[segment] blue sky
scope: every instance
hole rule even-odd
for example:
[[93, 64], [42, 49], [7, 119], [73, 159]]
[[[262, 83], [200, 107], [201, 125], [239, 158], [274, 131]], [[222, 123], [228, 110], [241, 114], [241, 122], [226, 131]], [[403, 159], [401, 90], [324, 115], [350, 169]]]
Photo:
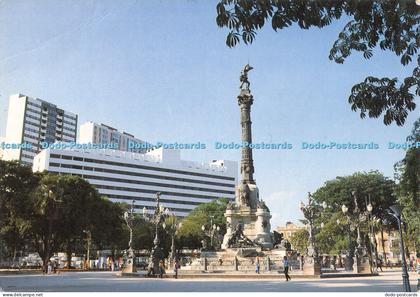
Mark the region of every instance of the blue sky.
[[[226, 30], [218, 28], [215, 22], [217, 1], [164, 0], [160, 1], [22, 1], [0, 1], [0, 135], [4, 135], [9, 95], [19, 93], [43, 99], [79, 115], [79, 123], [89, 120], [106, 123], [150, 142], [206, 142], [207, 150], [182, 151], [183, 158], [201, 161], [216, 159], [240, 160], [240, 150], [217, 150], [212, 147], [215, 141], [231, 142], [240, 140], [239, 110], [237, 104], [239, 70], [248, 62], [255, 68], [250, 74], [251, 88], [255, 98], [252, 113], [254, 142], [291, 142], [295, 147], [291, 150], [254, 150], [256, 177], [261, 197], [266, 200], [273, 213], [273, 226], [301, 217], [297, 202], [306, 198], [307, 191], [314, 191], [329, 179], [359, 171], [379, 170], [389, 177], [393, 176], [393, 164], [403, 157], [404, 151], [386, 149], [387, 141], [403, 142], [419, 114], [417, 110], [410, 114], [404, 127], [384, 126], [381, 119], [361, 120], [358, 114], [351, 111], [347, 100], [351, 87], [369, 75], [403, 77], [412, 67], [402, 67], [398, 58], [389, 53], [377, 51], [372, 59], [367, 62], [356, 52], [341, 66], [328, 59], [328, 51], [347, 20], [342, 20], [324, 29], [301, 30], [295, 26], [276, 33], [268, 27], [258, 33], [256, 41], [250, 46], [240, 45], [230, 50], [225, 44]], [[328, 151], [300, 150], [301, 141], [316, 142], [375, 142], [381, 144], [381, 149], [370, 151]]]

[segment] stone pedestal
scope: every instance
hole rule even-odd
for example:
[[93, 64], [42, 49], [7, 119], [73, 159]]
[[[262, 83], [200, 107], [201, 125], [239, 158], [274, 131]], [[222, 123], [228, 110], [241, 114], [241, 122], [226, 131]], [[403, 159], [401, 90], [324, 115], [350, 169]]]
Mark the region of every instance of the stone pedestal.
[[356, 255], [354, 258], [353, 271], [353, 273], [361, 274], [368, 273], [372, 273], [370, 265], [369, 257], [365, 256]]
[[270, 274], [277, 275], [283, 268], [283, 257], [287, 254], [284, 249], [263, 250], [258, 247], [253, 248], [232, 248], [222, 251], [210, 251], [202, 252], [200, 258], [195, 259], [191, 264], [184, 266], [180, 269], [180, 273], [188, 274], [189, 273], [223, 273], [254, 274], [256, 270], [256, 264], [257, 256], [259, 257], [260, 269], [260, 274]]
[[304, 275], [320, 275], [321, 273], [321, 266], [317, 260], [313, 257], [308, 256], [304, 258], [303, 271]]
[[127, 259], [122, 270], [123, 273], [135, 273], [137, 271], [134, 263], [134, 259], [132, 258], [127, 258]]
[[[244, 236], [253, 242], [258, 246], [269, 249], [273, 248], [273, 244], [270, 232], [271, 227], [270, 223], [271, 215], [269, 210], [265, 204], [259, 200], [259, 196], [258, 187], [254, 184], [246, 184], [246, 188], [244, 191], [244, 184], [238, 186], [236, 192], [237, 202], [228, 206], [225, 215], [227, 222], [227, 231], [223, 238], [222, 249], [226, 249], [230, 247], [229, 242], [238, 226], [238, 224], [242, 224], [243, 234]], [[243, 194], [245, 190], [249, 203], [248, 205], [241, 203], [240, 198]]]

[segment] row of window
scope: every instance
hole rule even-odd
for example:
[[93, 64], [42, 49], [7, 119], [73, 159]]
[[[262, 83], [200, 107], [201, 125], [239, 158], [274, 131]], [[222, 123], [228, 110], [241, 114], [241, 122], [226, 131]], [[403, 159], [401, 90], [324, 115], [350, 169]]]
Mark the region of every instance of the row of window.
[[[163, 168], [147, 166], [143, 165], [138, 165], [125, 163], [109, 161], [98, 160], [98, 159], [83, 158], [82, 161], [92, 163], [110, 165], [122, 167], [126, 167], [133, 168], [150, 170], [157, 171], [172, 173], [205, 177], [217, 179], [230, 180], [234, 182], [235, 178], [226, 176], [221, 176], [209, 174], [199, 173], [187, 171], [172, 169]], [[61, 159], [59, 158], [67, 159], [71, 160], [71, 155], [66, 157], [61, 155], [55, 154], [51, 154], [51, 158]]]
[[153, 182], [134, 180], [130, 180], [118, 178], [105, 177], [97, 176], [85, 175], [86, 178], [100, 180], [108, 181], [125, 183], [134, 184], [138, 184], [152, 186], [163, 187], [180, 189], [196, 191], [207, 192], [218, 193], [229, 194], [233, 195], [235, 191], [228, 191], [213, 189], [202, 188], [198, 187], [186, 186], [170, 184], [166, 184]]
[[[93, 183], [89, 180], [88, 180], [92, 185], [96, 187], [101, 194], [102, 194], [100, 190], [100, 189], [117, 190], [122, 191], [135, 192], [151, 194], [156, 194], [156, 190], [134, 189], [121, 187], [117, 187], [98, 185]], [[165, 195], [192, 198], [198, 198], [202, 199], [211, 200], [218, 199], [225, 196], [210, 196], [206, 195], [190, 194], [181, 193], [165, 191], [158, 191], [163, 195]], [[71, 175], [74, 175], [79, 176], [83, 178], [87, 178], [86, 176], [81, 174], [71, 173]], [[51, 167], [51, 172], [62, 174], [62, 173], [54, 171], [53, 167], [52, 169]], [[230, 198], [228, 199], [232, 199], [234, 198]]]
[[69, 119], [75, 122], [77, 121], [77, 117], [72, 116], [68, 114], [64, 114], [64, 117]]
[[63, 132], [62, 131], [62, 135], [67, 136], [73, 138], [76, 136], [73, 134], [71, 134]]
[[39, 109], [38, 111], [28, 107], [27, 106], [26, 110], [36, 114], [39, 114]]
[[63, 126], [63, 130], [65, 130], [71, 133], [75, 133], [76, 131], [76, 129], [65, 126]]
[[63, 122], [64, 123], [72, 126], [76, 126], [76, 123], [75, 122], [71, 122], [64, 119]]
[[[89, 175], [84, 175], [85, 178], [100, 180], [117, 182], [134, 184], [138, 184], [152, 186], [172, 188], [188, 190], [196, 191], [209, 192], [225, 194], [229, 194], [233, 195], [235, 191], [231, 191], [212, 189], [204, 188], [188, 186], [176, 185], [165, 184], [161, 183], [144, 181], [132, 180], [122, 179], [120, 178], [104, 177]], [[53, 163], [53, 162], [49, 164], [52, 167], [57, 167], [74, 169], [81, 170], [86, 170], [84, 166], [65, 164]]]
[[157, 190], [137, 189], [129, 188], [125, 187], [109, 186], [95, 184], [93, 181], [88, 181], [98, 189], [111, 190], [130, 192], [141, 193], [156, 194], [156, 192], [160, 192], [162, 195], [177, 196], [181, 197], [198, 198], [212, 200], [217, 199], [223, 197], [221, 196], [215, 196], [201, 195], [195, 194], [181, 193], [166, 191]]
[[25, 118], [28, 118], [36, 120], [37, 123], [39, 123], [40, 118], [38, 117], [36, 117], [30, 114], [25, 114]]
[[[35, 107], [41, 109], [41, 105], [36, 104], [32, 102], [31, 103], [28, 99], [27, 104], [27, 105]], [[39, 112], [38, 110], [37, 112]]]
[[39, 133], [39, 129], [34, 129], [27, 126], [31, 124], [25, 121], [25, 131], [27, 131], [32, 132], [37, 134]]
[[[40, 138], [32, 135], [30, 135], [25, 133], [24, 136], [24, 137], [32, 139], [38, 141], [39, 139]], [[24, 129], [27, 130], [29, 129]]]
[[[161, 179], [174, 181], [187, 182], [199, 184], [211, 185], [231, 188], [235, 188], [235, 184], [228, 184], [224, 183], [214, 182], [184, 178], [168, 176], [164, 176], [160, 175], [145, 173], [140, 173], [128, 171], [121, 170], [117, 170], [102, 168], [86, 166], [82, 166], [82, 170], [101, 172], [139, 177], [143, 177]], [[85, 158], [62, 155], [62, 159], [78, 161], [83, 162]], [[51, 166], [59, 167], [60, 163], [56, 163], [52, 162]], [[56, 158], [57, 154], [51, 154], [51, 158]]]
[[[24, 158], [28, 159], [33, 160], [33, 156], [26, 154], [22, 154], [21, 157]], [[24, 161], [26, 160], [22, 160], [22, 163], [29, 163]]]
[[29, 152], [31, 152], [37, 154], [38, 152], [37, 146], [30, 148], [25, 148], [24, 151]]

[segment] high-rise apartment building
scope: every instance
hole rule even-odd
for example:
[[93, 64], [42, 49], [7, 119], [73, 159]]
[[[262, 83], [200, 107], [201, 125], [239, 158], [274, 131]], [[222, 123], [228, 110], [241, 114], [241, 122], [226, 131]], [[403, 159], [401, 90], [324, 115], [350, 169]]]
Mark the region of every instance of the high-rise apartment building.
[[42, 143], [67, 142], [75, 142], [77, 133], [77, 115], [59, 108], [55, 105], [37, 98], [33, 98], [20, 94], [10, 96], [6, 132], [6, 136], [4, 142], [8, 145], [14, 145], [18, 147], [4, 149], [3, 156], [4, 160], [18, 160], [24, 164], [32, 165], [34, 156], [42, 150]]
[[142, 153], [146, 152], [145, 142], [141, 140], [136, 138], [132, 135], [125, 132], [121, 132], [114, 128], [104, 124], [98, 124], [90, 121], [81, 125], [80, 128], [79, 142], [82, 143], [105, 144], [113, 144], [116, 150], [126, 151], [133, 152]]

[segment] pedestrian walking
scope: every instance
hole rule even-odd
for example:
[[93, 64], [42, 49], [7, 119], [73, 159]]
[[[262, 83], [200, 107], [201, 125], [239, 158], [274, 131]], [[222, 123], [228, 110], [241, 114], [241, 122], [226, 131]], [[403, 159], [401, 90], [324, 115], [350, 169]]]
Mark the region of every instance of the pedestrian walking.
[[287, 281], [291, 280], [291, 278], [288, 273], [289, 271], [289, 259], [288, 261], [287, 256], [284, 256], [283, 262], [284, 266], [284, 273], [286, 278], [286, 282]]
[[164, 264], [163, 260], [160, 260], [159, 265], [159, 277], [162, 278], [163, 278], [164, 270]]
[[383, 264], [382, 263], [382, 259], [379, 258], [377, 261], [377, 266], [379, 270], [380, 268], [381, 272], [383, 272], [383, 267], [382, 269]]
[[52, 270], [52, 262], [50, 261], [48, 261], [47, 268], [47, 274], [51, 274]]
[[174, 278], [177, 279], [178, 275], [178, 269], [180, 269], [180, 264], [178, 260], [175, 261], [174, 270]]
[[256, 258], [256, 273], [259, 274], [260, 274], [260, 259], [258, 255]]
[[148, 277], [152, 277], [150, 276], [154, 275], [154, 271], [153, 262], [151, 261], [148, 266], [147, 278]]

